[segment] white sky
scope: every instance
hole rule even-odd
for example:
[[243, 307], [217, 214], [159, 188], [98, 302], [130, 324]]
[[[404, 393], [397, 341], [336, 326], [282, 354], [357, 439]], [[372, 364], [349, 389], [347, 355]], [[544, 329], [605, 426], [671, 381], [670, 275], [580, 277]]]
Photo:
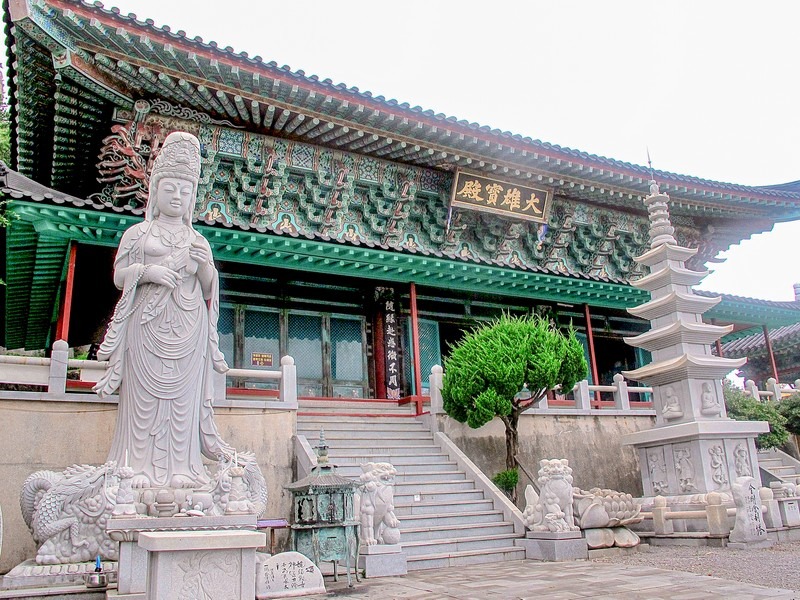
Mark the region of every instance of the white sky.
[[[413, 0], [399, 2], [357, 1], [159, 0], [108, 0], [104, 3], [172, 27], [254, 55], [389, 98], [552, 143], [644, 165], [648, 146], [655, 168], [716, 180], [751, 185], [776, 184], [800, 179], [800, 112], [797, 105], [800, 2], [635, 0], [626, 2]], [[720, 292], [777, 300], [793, 300], [792, 284], [800, 281], [800, 222], [793, 222], [735, 247], [701, 287]]]

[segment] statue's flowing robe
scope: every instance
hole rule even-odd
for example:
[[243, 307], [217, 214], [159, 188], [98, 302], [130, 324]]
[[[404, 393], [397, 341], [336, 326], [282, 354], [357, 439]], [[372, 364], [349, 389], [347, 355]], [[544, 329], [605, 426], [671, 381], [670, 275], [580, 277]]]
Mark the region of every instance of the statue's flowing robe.
[[213, 421], [213, 369], [223, 373], [228, 368], [218, 347], [217, 321], [219, 312], [218, 277], [215, 269], [209, 299], [204, 298], [202, 287], [189, 256], [189, 246], [200, 235], [190, 227], [188, 240], [151, 264], [161, 264], [179, 272], [183, 280], [174, 288], [140, 281], [148, 260], [144, 247], [153, 227], [153, 221], [147, 220], [132, 228], [124, 238], [115, 261], [115, 271], [124, 269], [123, 293], [97, 357], [110, 362], [109, 367], [95, 389], [102, 398], [119, 389], [119, 412], [109, 458], [121, 465], [127, 460], [135, 474], [146, 474], [153, 486], [169, 486], [174, 476], [188, 477], [197, 487], [208, 482], [208, 475], [202, 463], [202, 454], [211, 459], [233, 453], [233, 449], [222, 440]]

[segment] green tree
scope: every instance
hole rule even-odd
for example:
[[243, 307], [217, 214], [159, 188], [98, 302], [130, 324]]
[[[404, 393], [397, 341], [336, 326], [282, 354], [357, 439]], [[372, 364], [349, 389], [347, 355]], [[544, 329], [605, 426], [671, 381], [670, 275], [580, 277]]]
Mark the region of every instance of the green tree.
[[723, 389], [727, 414], [731, 419], [746, 421], [765, 421], [769, 423], [770, 431], [756, 436], [756, 446], [760, 449], [780, 448], [789, 440], [789, 433], [786, 428], [787, 419], [779, 413], [778, 404], [772, 400], [759, 400], [752, 397], [733, 385], [727, 380], [723, 380]]
[[446, 359], [442, 393], [444, 409], [451, 417], [474, 428], [479, 428], [498, 416], [504, 424], [506, 439], [506, 469], [517, 469], [518, 425], [521, 413], [541, 400], [548, 391], [559, 385], [565, 390], [571, 390], [578, 381], [586, 376], [588, 369], [582, 346], [571, 328], [565, 335], [548, 321], [537, 316], [515, 317], [505, 315], [493, 322], [477, 327], [452, 348], [451, 355]]
[[778, 405], [778, 409], [781, 415], [787, 420], [786, 429], [791, 433], [795, 435], [800, 435], [800, 393], [794, 393], [793, 395], [780, 401]]

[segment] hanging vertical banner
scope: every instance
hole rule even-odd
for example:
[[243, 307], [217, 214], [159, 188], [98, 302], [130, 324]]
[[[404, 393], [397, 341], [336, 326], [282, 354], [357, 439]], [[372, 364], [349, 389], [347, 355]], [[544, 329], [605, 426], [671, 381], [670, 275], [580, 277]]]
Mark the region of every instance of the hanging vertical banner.
[[384, 318], [384, 349], [386, 376], [386, 398], [393, 399], [400, 399], [400, 374], [398, 352], [398, 328], [396, 298], [393, 288], [383, 288], [381, 299]]

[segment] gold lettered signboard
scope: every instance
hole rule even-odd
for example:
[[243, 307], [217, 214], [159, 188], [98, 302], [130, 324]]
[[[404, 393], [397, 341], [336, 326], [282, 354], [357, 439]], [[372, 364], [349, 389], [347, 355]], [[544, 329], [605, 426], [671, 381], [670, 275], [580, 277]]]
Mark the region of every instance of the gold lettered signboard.
[[516, 182], [503, 181], [463, 171], [456, 171], [451, 201], [453, 206], [488, 212], [503, 216], [542, 222], [546, 222], [552, 199], [552, 190], [521, 185]]

